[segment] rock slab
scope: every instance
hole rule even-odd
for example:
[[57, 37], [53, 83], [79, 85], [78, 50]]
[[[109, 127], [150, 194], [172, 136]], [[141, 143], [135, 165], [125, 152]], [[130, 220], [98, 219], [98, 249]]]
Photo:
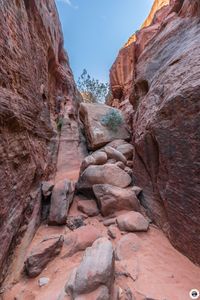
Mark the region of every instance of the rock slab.
[[82, 212], [91, 217], [95, 216], [99, 214], [99, 210], [95, 201], [93, 200], [79, 200], [77, 204], [77, 208]]
[[104, 238], [100, 238], [93, 243], [92, 247], [86, 249], [85, 253], [81, 262], [77, 269], [75, 269], [65, 288], [66, 292], [70, 293], [74, 298], [80, 295], [90, 293], [102, 286], [106, 286], [109, 292], [110, 293], [113, 282], [114, 268], [114, 253], [113, 248], [111, 243], [108, 239]]
[[81, 227], [66, 235], [64, 244], [63, 249], [64, 256], [62, 257], [69, 257], [73, 255], [79, 251], [83, 251], [84, 250], [88, 247], [92, 246], [93, 242], [102, 236], [101, 232], [98, 229], [91, 225], [87, 225]]
[[98, 184], [109, 184], [123, 188], [124, 188], [130, 185], [131, 181], [132, 181], [130, 176], [123, 170], [117, 166], [112, 164], [104, 164], [106, 165], [98, 166], [90, 166], [84, 171], [80, 177], [77, 185], [77, 189], [80, 191], [83, 190], [92, 189], [93, 185]]
[[43, 241], [34, 249], [26, 260], [25, 263], [25, 268], [26, 272], [29, 277], [35, 277], [39, 275], [49, 262], [55, 258], [60, 252], [62, 248], [64, 240], [64, 236], [61, 236], [57, 238], [50, 238], [47, 240]]
[[139, 202], [134, 191], [130, 188], [121, 188], [107, 184], [101, 184], [97, 185], [94, 185], [93, 188], [94, 193], [97, 199], [100, 210], [103, 216], [107, 216], [117, 211], [126, 210], [132, 210], [139, 211], [140, 207]]
[[54, 187], [51, 198], [51, 203], [49, 216], [48, 221], [49, 225], [62, 225], [66, 224], [66, 220], [68, 212], [71, 202], [72, 202], [75, 188], [74, 183], [68, 180], [63, 180], [58, 182], [57, 182]]
[[149, 223], [144, 217], [141, 213], [137, 212], [128, 212], [124, 214], [117, 217], [117, 223], [120, 230], [125, 231], [132, 232], [143, 231], [147, 231], [149, 227]]

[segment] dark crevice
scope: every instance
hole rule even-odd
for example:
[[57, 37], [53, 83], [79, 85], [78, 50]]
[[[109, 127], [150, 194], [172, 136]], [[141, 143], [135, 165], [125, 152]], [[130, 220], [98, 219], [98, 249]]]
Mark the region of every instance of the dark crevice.
[[24, 2], [26, 10], [29, 10], [30, 6], [30, 0], [24, 0]]
[[172, 66], [179, 62], [181, 59], [180, 58], [173, 61], [168, 65], [171, 66]]

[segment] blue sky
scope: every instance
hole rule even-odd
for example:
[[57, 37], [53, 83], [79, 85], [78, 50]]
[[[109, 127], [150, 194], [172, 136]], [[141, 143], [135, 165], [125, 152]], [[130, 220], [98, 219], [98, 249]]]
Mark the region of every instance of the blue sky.
[[148, 14], [153, 3], [153, 0], [56, 0], [64, 35], [65, 45], [65, 49], [67, 50], [70, 60], [70, 64], [76, 80], [81, 74], [83, 69], [86, 68], [91, 76], [102, 81], [108, 81], [109, 75], [109, 70], [117, 55], [119, 50], [127, 40], [141, 25]]

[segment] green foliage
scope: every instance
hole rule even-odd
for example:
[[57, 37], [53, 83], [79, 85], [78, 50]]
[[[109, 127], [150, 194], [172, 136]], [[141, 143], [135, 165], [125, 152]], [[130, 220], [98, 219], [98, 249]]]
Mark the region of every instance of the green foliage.
[[63, 125], [63, 118], [61, 117], [59, 117], [57, 121], [57, 130], [60, 132]]
[[96, 80], [89, 75], [86, 69], [84, 69], [81, 75], [78, 80], [77, 85], [79, 90], [83, 97], [85, 103], [86, 102], [93, 103], [104, 102], [107, 94], [108, 94], [109, 87], [108, 83], [103, 83], [98, 80]]
[[104, 125], [110, 129], [114, 131], [117, 131], [118, 127], [123, 124], [123, 119], [121, 113], [114, 109], [110, 109], [106, 114], [106, 115], [101, 118], [101, 124]]

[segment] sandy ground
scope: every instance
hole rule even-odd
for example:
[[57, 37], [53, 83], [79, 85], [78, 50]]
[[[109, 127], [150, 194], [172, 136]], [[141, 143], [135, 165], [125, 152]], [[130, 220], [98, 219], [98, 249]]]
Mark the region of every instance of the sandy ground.
[[[129, 287], [137, 299], [142, 299], [139, 295], [144, 295], [154, 299], [163, 300], [190, 300], [189, 291], [193, 288], [200, 288], [200, 269], [184, 256], [174, 249], [162, 232], [153, 225], [147, 233], [137, 233], [140, 243], [140, 249], [127, 260], [136, 268], [137, 279], [135, 280], [122, 276], [116, 276], [116, 284], [123, 289]], [[32, 280], [22, 276], [20, 281], [4, 294], [3, 300], [12, 300], [16, 299], [31, 300], [57, 300], [67, 281], [69, 275], [73, 268], [77, 266], [80, 262], [84, 252], [80, 252], [69, 258], [62, 258], [65, 252], [65, 246], [58, 257], [52, 261], [40, 275]], [[53, 227], [42, 225], [37, 232], [30, 246], [29, 251], [43, 239], [50, 236], [56, 236], [62, 234], [66, 235], [69, 231], [66, 227]], [[108, 237], [107, 232], [107, 228], [99, 221], [97, 217], [88, 218], [85, 222], [99, 228], [103, 235]], [[42, 277], [47, 277], [50, 279], [47, 286], [39, 287], [38, 279]], [[119, 231], [117, 237], [113, 242], [114, 247], [119, 239], [123, 237]], [[73, 215], [76, 214], [73, 208]], [[134, 263], [137, 259], [137, 264]]]
[[[128, 265], [128, 269], [132, 269], [134, 274], [133, 278], [122, 276], [116, 276], [115, 284], [122, 289], [130, 288], [134, 295], [136, 300], [141, 300], [147, 297], [158, 300], [190, 300], [189, 293], [191, 289], [195, 288], [200, 290], [200, 268], [196, 266], [188, 259], [174, 249], [168, 240], [160, 230], [152, 225], [147, 233], [136, 233], [139, 240], [140, 247], [138, 251], [132, 253], [126, 262]], [[71, 271], [75, 267], [80, 263], [84, 252], [79, 252], [69, 258], [62, 258], [65, 251], [65, 245], [59, 256], [49, 263], [43, 272], [37, 277], [33, 279], [29, 279], [25, 275], [21, 276], [19, 282], [12, 286], [7, 286], [5, 292], [1, 295], [0, 299], [7, 300], [58, 300], [59, 296], [62, 292]], [[73, 180], [77, 180], [79, 172], [80, 163], [82, 158], [77, 149], [77, 128], [74, 129], [74, 133], [71, 139], [65, 139], [64, 137], [69, 135], [67, 126], [64, 130], [59, 150], [58, 161], [58, 170], [56, 176], [57, 180], [68, 178]], [[36, 234], [28, 250], [27, 254], [42, 240], [50, 236], [58, 236], [62, 234], [65, 236], [69, 233], [69, 229], [65, 226], [59, 227], [54, 227], [45, 225], [41, 225]], [[85, 224], [91, 224], [100, 230], [103, 236], [107, 236], [107, 227], [103, 225], [101, 216], [91, 218], [87, 218]], [[39, 288], [38, 279], [42, 277], [49, 277], [49, 283], [45, 286]], [[117, 243], [124, 235], [117, 228], [117, 238], [112, 240], [114, 248]], [[74, 202], [70, 210], [70, 215], [80, 215], [81, 213], [77, 211], [76, 202]]]

